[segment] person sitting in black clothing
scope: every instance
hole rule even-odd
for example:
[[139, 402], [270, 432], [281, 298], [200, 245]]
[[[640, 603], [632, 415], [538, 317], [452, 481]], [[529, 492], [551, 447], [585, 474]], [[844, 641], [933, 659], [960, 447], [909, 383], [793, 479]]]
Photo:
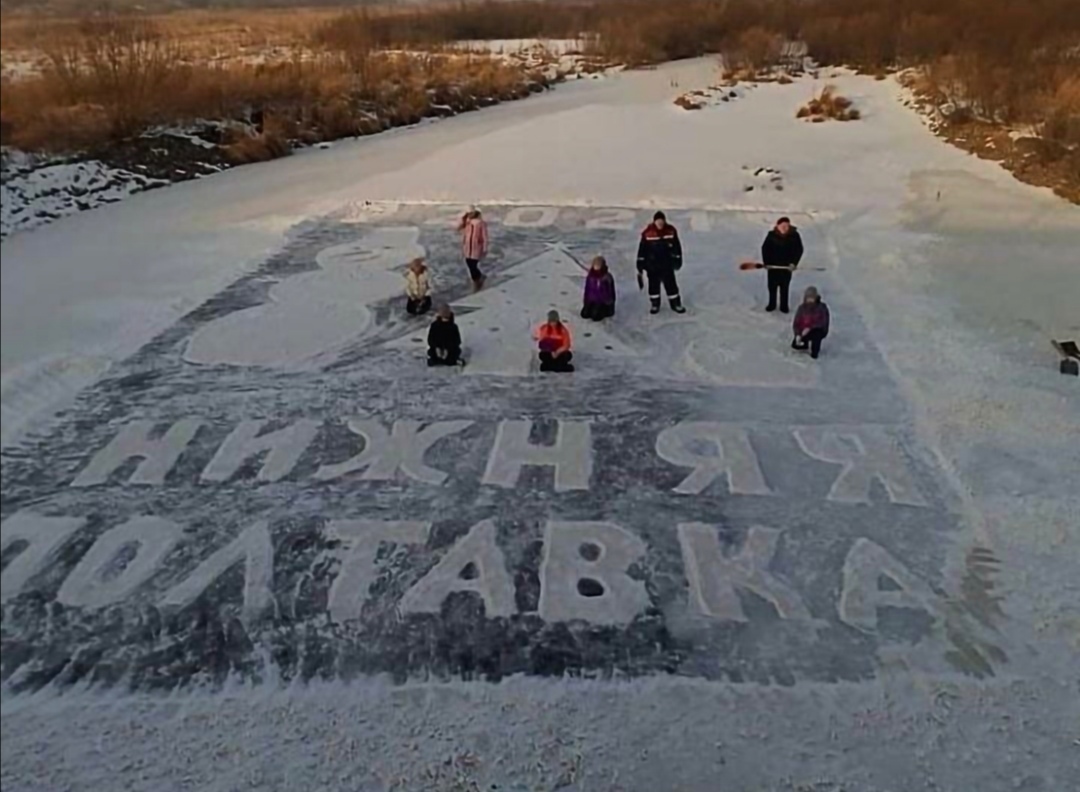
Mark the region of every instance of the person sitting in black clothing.
[[766, 311], [776, 311], [779, 296], [779, 308], [782, 313], [789, 313], [789, 288], [793, 272], [798, 265], [804, 252], [802, 240], [797, 229], [791, 225], [789, 217], [781, 217], [762, 243], [762, 262], [766, 268], [769, 298]]
[[436, 317], [429, 328], [428, 339], [428, 366], [451, 365], [457, 365], [464, 362], [461, 358], [461, 349], [462, 343], [459, 329], [455, 322], [453, 313], [448, 305], [440, 304], [436, 311]]

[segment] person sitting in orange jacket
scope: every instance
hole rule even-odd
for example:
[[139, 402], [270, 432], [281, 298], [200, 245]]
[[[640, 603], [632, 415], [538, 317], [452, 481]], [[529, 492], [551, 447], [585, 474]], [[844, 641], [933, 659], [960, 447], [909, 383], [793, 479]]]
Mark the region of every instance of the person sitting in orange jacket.
[[534, 335], [539, 347], [540, 371], [571, 372], [575, 370], [572, 364], [571, 337], [569, 329], [561, 320], [558, 311], [553, 310], [548, 313], [546, 322], [542, 324], [535, 330]]

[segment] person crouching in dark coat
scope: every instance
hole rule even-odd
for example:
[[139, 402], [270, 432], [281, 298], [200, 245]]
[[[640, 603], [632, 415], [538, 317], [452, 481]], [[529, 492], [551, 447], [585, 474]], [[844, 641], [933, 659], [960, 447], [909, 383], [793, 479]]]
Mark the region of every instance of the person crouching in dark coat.
[[659, 313], [661, 302], [661, 286], [667, 294], [672, 310], [681, 314], [686, 312], [682, 304], [675, 273], [682, 267], [682, 252], [681, 243], [675, 227], [667, 223], [665, 214], [659, 211], [655, 213], [653, 222], [642, 232], [638, 250], [637, 261], [639, 287], [642, 283], [643, 272], [647, 278], [651, 314]]
[[428, 366], [451, 365], [456, 365], [463, 362], [461, 358], [461, 349], [462, 343], [459, 329], [455, 322], [453, 313], [448, 305], [440, 304], [436, 311], [436, 317], [430, 326], [428, 336]]
[[581, 317], [598, 321], [614, 315], [616, 298], [614, 278], [609, 271], [606, 261], [603, 256], [596, 256], [592, 261], [585, 282]]
[[812, 286], [805, 289], [803, 301], [797, 310], [793, 322], [794, 339], [791, 348], [802, 351], [809, 350], [811, 357], [815, 359], [819, 356], [822, 341], [828, 335], [830, 324], [830, 315], [827, 305], [823, 302], [817, 289]]
[[804, 250], [802, 241], [798, 231], [791, 223], [789, 218], [781, 217], [766, 237], [762, 246], [762, 262], [767, 271], [767, 278], [769, 299], [765, 311], [773, 311], [777, 309], [778, 296], [780, 312], [789, 313], [789, 288], [793, 272], [801, 260]]

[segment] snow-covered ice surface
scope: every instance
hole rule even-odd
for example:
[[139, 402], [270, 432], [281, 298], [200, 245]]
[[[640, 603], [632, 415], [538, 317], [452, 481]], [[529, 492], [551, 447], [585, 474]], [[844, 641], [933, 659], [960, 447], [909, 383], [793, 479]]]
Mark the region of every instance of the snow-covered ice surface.
[[[1049, 338], [1080, 336], [1079, 210], [935, 139], [890, 84], [851, 76], [829, 79], [863, 111], [863, 122], [806, 126], [793, 116], [815, 85], [761, 86], [737, 102], [689, 113], [671, 105], [676, 94], [711, 84], [715, 64], [700, 61], [568, 87], [532, 100], [167, 188], [6, 240], [1, 265], [5, 442], [3, 461], [4, 558], [2, 780], [4, 789], [411, 789], [1066, 790], [1080, 777], [1080, 527], [1080, 388], [1058, 372]], [[833, 311], [834, 330], [816, 364], [787, 350], [786, 318], [761, 312], [761, 274], [736, 272], [779, 212], [793, 217], [809, 248], [795, 287], [818, 284]], [[423, 331], [387, 291], [419, 247], [428, 256], [439, 297], [455, 305], [474, 367], [436, 372], [423, 367]], [[632, 279], [635, 233], [657, 207], [667, 209], [688, 251], [680, 282], [691, 312], [650, 317]], [[551, 304], [572, 316], [579, 372], [552, 379], [526, 369], [529, 323]], [[451, 226], [466, 203], [483, 204], [494, 238], [485, 291], [471, 295]], [[585, 260], [607, 254], [620, 288], [615, 320], [594, 327], [571, 315]]]

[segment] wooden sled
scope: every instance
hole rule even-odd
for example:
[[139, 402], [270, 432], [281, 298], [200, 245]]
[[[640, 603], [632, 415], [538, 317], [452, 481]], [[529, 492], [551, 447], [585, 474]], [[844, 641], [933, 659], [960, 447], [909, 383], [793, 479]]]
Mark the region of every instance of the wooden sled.
[[1060, 373], [1075, 376], [1080, 376], [1080, 348], [1075, 341], [1065, 341], [1051, 340], [1052, 345], [1061, 357], [1059, 368]]

